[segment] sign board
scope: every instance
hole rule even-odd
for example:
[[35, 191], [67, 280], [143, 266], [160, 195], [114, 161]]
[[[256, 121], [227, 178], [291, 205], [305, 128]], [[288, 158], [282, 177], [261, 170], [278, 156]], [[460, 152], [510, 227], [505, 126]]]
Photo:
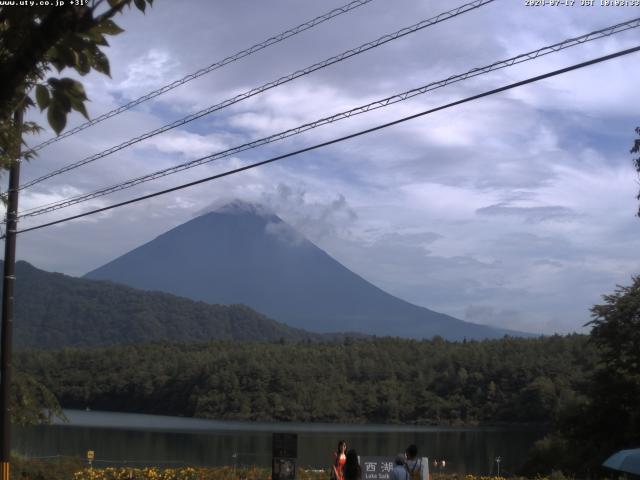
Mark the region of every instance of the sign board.
[[360, 463], [362, 474], [362, 480], [389, 480], [394, 466], [394, 457], [364, 456], [360, 458]]
[[95, 454], [93, 450], [88, 450], [87, 453], [87, 460], [91, 461], [94, 460]]
[[[394, 467], [395, 459], [394, 457], [384, 457], [364, 456], [359, 459], [362, 472], [362, 480], [389, 480], [391, 477], [391, 473]], [[423, 457], [421, 460], [421, 464], [423, 468], [423, 474], [422, 478], [429, 478], [429, 466], [427, 457]]]
[[274, 433], [272, 439], [272, 480], [294, 480], [296, 472], [297, 446], [297, 434], [283, 433]]

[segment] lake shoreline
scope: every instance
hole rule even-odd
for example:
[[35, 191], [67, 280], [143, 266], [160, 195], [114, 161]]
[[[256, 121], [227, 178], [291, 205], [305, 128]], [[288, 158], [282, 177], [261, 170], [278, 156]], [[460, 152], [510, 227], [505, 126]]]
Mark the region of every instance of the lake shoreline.
[[288, 429], [303, 431], [381, 431], [479, 431], [527, 430], [544, 432], [550, 430], [551, 424], [527, 423], [498, 423], [486, 424], [469, 422], [465, 423], [442, 423], [438, 424], [406, 423], [402, 424], [394, 423], [340, 422], [333, 423], [325, 422], [272, 421], [219, 419], [170, 415], [150, 414], [142, 412], [130, 412], [99, 410], [62, 409], [69, 422], [65, 422], [55, 417], [52, 424], [59, 426], [88, 426], [108, 428], [123, 428], [122, 422], [92, 422], [93, 414], [117, 417], [125, 416], [132, 420], [132, 424], [127, 425], [131, 428], [157, 429], [146, 424], [134, 421], [142, 416], [166, 422], [169, 431], [178, 430], [191, 431], [183, 427], [174, 429], [170, 425], [185, 422], [192, 422], [194, 431], [219, 428], [223, 429], [234, 428], [243, 431], [251, 431], [255, 428], [261, 431], [273, 427], [274, 431], [284, 431]]

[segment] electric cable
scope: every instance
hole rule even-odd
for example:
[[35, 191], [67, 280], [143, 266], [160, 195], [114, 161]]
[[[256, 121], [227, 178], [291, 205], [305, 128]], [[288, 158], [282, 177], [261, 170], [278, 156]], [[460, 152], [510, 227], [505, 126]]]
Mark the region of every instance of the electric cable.
[[228, 176], [304, 153], [371, 133], [433, 113], [505, 91], [599, 63], [640, 51], [640, 46], [637, 46], [566, 67], [510, 84], [421, 112], [370, 128], [274, 157], [258, 162], [167, 189], [75, 215], [20, 230], [15, 233], [23, 233], [63, 223], [80, 218], [114, 209], [207, 182]]
[[36, 152], [56, 142], [73, 135], [105, 120], [129, 110], [134, 107], [176, 88], [193, 80], [280, 42], [323, 23], [331, 19], [374, 1], [372, 0], [355, 0], [345, 5], [339, 7], [261, 42], [227, 57], [171, 83], [163, 86], [125, 104], [103, 114], [61, 134], [45, 141], [31, 148], [30, 152]]
[[20, 186], [20, 190], [25, 189], [60, 174], [64, 173], [102, 158], [147, 139], [191, 122], [197, 119], [230, 106], [266, 91], [284, 84], [362, 53], [444, 21], [453, 18], [490, 3], [496, 0], [474, 0], [474, 1], [437, 15], [431, 18], [401, 29], [393, 33], [385, 35], [375, 40], [364, 44], [285, 76], [252, 89], [168, 124], [128, 140], [120, 144], [49, 173], [26, 183]]
[[568, 48], [628, 30], [640, 26], [640, 17], [632, 20], [618, 24], [532, 51], [503, 60], [437, 81], [357, 107], [265, 137], [228, 149], [148, 174], [144, 175], [88, 193], [83, 194], [31, 208], [19, 213], [18, 218], [37, 216], [135, 186], [150, 181], [233, 155], [245, 151], [280, 140], [329, 124], [357, 115], [388, 106], [448, 85], [527, 61]]

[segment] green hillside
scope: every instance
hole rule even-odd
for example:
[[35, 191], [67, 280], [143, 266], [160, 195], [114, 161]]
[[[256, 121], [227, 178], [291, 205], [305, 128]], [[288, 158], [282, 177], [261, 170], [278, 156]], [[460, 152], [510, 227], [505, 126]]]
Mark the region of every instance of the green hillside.
[[281, 339], [292, 341], [323, 339], [327, 337], [292, 328], [266, 317], [243, 305], [224, 306], [207, 304], [164, 293], [143, 291], [109, 282], [76, 278], [61, 274], [42, 271], [25, 262], [17, 262], [14, 340], [16, 346], [49, 349], [67, 346], [93, 346], [168, 340], [175, 341], [240, 340], [273, 341]]

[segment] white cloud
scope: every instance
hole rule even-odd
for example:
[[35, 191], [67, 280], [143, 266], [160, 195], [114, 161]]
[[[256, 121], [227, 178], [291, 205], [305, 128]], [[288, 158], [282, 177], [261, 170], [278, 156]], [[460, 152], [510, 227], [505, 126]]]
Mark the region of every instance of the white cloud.
[[151, 48], [142, 56], [130, 61], [126, 67], [126, 78], [113, 87], [113, 90], [124, 93], [132, 99], [145, 94], [149, 91], [159, 88], [170, 82], [175, 78], [179, 72], [179, 61], [171, 56], [170, 52], [155, 48]]

